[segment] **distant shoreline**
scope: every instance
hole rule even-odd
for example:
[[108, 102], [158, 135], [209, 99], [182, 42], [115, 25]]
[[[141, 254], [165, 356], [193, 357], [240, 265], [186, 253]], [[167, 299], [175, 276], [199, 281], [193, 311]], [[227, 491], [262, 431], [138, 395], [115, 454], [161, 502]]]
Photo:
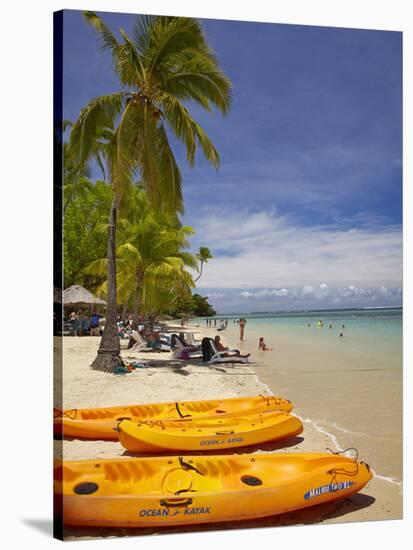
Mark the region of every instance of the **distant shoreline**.
[[243, 316], [254, 315], [254, 316], [263, 315], [274, 315], [291, 314], [289, 315], [300, 314], [336, 313], [345, 312], [363, 312], [371, 310], [377, 311], [382, 310], [403, 310], [403, 306], [366, 306], [358, 308], [345, 308], [323, 309], [311, 309], [289, 310], [263, 311], [237, 312], [233, 312], [223, 313], [219, 312], [215, 315], [210, 317], [193, 317], [193, 319], [222, 318], [226, 317], [235, 318], [239, 318]]

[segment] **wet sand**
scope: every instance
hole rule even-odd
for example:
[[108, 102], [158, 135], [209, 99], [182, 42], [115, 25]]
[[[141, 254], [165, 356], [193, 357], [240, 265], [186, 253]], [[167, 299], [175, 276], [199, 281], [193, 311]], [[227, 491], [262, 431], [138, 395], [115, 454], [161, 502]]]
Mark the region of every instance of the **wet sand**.
[[[121, 355], [126, 359], [147, 360], [152, 362], [151, 368], [137, 369], [130, 374], [116, 376], [91, 370], [89, 366], [94, 358], [100, 339], [91, 337], [79, 338], [63, 338], [63, 402], [65, 408], [104, 406], [149, 402], [243, 396], [270, 393], [291, 399], [295, 406], [293, 413], [301, 417], [304, 424], [304, 433], [294, 439], [247, 448], [230, 450], [234, 453], [257, 452], [323, 452], [328, 448], [335, 452], [350, 447], [358, 447], [359, 459], [370, 463], [376, 475], [360, 494], [334, 503], [316, 506], [307, 510], [255, 521], [160, 529], [101, 529], [71, 528], [65, 530], [65, 540], [76, 540], [86, 538], [138, 535], [160, 533], [267, 526], [346, 522], [370, 520], [398, 519], [402, 517], [402, 487], [397, 466], [401, 443], [395, 444], [400, 432], [390, 430], [391, 407], [378, 407], [375, 397], [368, 401], [366, 396], [382, 388], [384, 372], [357, 373], [349, 378], [344, 364], [329, 361], [328, 370], [319, 368], [322, 358], [317, 350], [303, 349], [288, 342], [277, 342], [277, 349], [272, 352], [258, 352], [252, 334], [247, 335], [247, 342], [240, 344], [236, 325], [221, 333], [224, 344], [253, 352], [249, 365], [206, 365], [196, 359], [185, 361], [171, 360], [171, 353], [132, 353], [124, 348]], [[55, 454], [67, 460], [129, 456], [119, 443], [107, 441], [85, 441], [73, 439], [55, 443]], [[387, 427], [378, 437], [374, 427], [376, 420]], [[201, 327], [194, 330], [213, 336], [217, 331]], [[393, 454], [386, 465], [385, 456], [390, 450]], [[395, 421], [392, 425], [400, 427], [401, 422]], [[398, 411], [397, 402], [393, 406]]]

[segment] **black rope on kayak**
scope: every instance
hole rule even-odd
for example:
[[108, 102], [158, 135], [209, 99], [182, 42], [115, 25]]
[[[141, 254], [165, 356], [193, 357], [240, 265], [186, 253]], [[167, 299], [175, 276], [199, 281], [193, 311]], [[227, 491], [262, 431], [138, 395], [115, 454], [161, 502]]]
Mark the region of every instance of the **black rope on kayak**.
[[151, 428], [158, 426], [163, 430], [165, 430], [165, 427], [162, 421], [163, 420], [146, 420], [148, 421], [143, 420], [139, 420], [137, 423], [138, 426], [145, 425]]
[[354, 457], [353, 462], [357, 462], [359, 454], [358, 449], [354, 447], [352, 447], [339, 451], [334, 451], [331, 449], [327, 447], [326, 450], [330, 451], [333, 454], [338, 455], [343, 454], [349, 451], [354, 450], [356, 454], [355, 459]]
[[57, 418], [68, 418], [73, 420], [76, 419], [78, 409], [73, 409], [65, 411], [64, 410], [54, 409], [54, 411], [58, 411], [54, 414], [54, 419]]
[[206, 475], [194, 466], [192, 464], [188, 463], [183, 460], [183, 457], [178, 457], [179, 459], [180, 466], [185, 470], [193, 470], [201, 475]]
[[355, 451], [356, 455], [353, 460], [353, 464], [355, 465], [355, 469], [350, 471], [345, 469], [339, 469], [341, 468], [329, 470], [327, 473], [331, 474], [332, 478], [331, 483], [335, 483], [337, 480], [337, 475], [340, 474], [348, 476], [356, 476], [359, 471], [358, 456], [359, 454], [357, 448], [351, 447], [341, 451], [334, 451], [329, 448], [325, 448], [330, 452], [335, 455], [343, 454], [351, 450]]
[[178, 402], [175, 402], [175, 406], [179, 416], [181, 417], [179, 418], [185, 418], [193, 416], [190, 414], [183, 415], [180, 410]]
[[270, 400], [272, 396], [266, 396], [262, 394], [259, 394], [259, 395], [266, 403], [268, 407], [270, 404]]

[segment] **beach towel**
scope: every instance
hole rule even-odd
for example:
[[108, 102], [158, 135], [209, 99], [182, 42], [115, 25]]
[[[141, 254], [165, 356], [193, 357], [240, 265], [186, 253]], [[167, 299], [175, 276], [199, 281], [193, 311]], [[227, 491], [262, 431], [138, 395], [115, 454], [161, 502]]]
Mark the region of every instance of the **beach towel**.
[[206, 337], [203, 337], [201, 345], [203, 358], [203, 362], [207, 362], [211, 359], [212, 355], [212, 351], [210, 343], [210, 338]]

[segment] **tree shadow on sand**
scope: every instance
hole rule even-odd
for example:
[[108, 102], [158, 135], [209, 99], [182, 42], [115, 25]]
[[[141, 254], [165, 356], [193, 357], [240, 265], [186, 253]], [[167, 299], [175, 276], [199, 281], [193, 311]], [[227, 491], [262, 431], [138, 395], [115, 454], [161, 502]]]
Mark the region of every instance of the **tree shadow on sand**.
[[[220, 373], [225, 374], [247, 375], [250, 374], [255, 375], [255, 373], [248, 372], [248, 366], [251, 366], [251, 363], [228, 363], [224, 364], [220, 363], [214, 364], [207, 364], [203, 362], [202, 357], [194, 357], [186, 360], [171, 358], [165, 360], [153, 358], [142, 358], [140, 359], [146, 363], [145, 369], [156, 368], [162, 368], [170, 370], [179, 374], [182, 374], [182, 370], [186, 367], [201, 367], [202, 371], [197, 371], [196, 374], [200, 374], [204, 371], [205, 374], [216, 374]], [[129, 360], [140, 360], [136, 357], [125, 357], [124, 359], [127, 363]], [[185, 371], [189, 374], [191, 372]]]
[[358, 493], [349, 497], [327, 503], [312, 506], [308, 508], [274, 516], [249, 520], [204, 524], [157, 528], [70, 528], [64, 529], [64, 538], [73, 540], [85, 537], [121, 537], [195, 532], [242, 529], [308, 525], [320, 524], [328, 520], [343, 518], [342, 523], [346, 522], [346, 515], [368, 507], [375, 503], [375, 498], [362, 493]]

